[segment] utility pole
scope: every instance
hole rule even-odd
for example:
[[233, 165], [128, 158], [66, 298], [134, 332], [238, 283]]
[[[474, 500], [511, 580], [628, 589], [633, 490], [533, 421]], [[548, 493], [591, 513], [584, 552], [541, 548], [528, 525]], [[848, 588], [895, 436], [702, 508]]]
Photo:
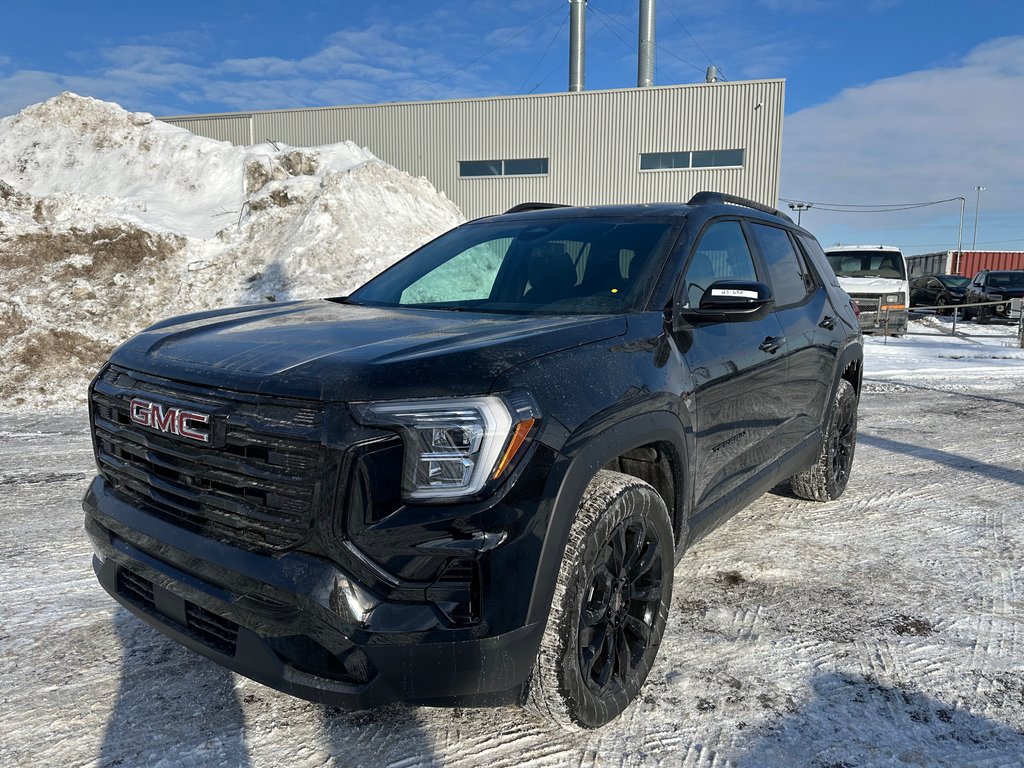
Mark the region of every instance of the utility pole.
[[978, 223], [978, 218], [980, 203], [980, 192], [985, 190], [986, 188], [982, 186], [975, 186], [976, 196], [976, 207], [974, 225], [974, 232], [972, 244], [972, 250], [976, 250], [976, 242]]
[[958, 239], [957, 254], [954, 271], [954, 272], [959, 275], [962, 252], [962, 244], [963, 224], [966, 200], [964, 196], [959, 196], [960, 206], [960, 216], [958, 234]]

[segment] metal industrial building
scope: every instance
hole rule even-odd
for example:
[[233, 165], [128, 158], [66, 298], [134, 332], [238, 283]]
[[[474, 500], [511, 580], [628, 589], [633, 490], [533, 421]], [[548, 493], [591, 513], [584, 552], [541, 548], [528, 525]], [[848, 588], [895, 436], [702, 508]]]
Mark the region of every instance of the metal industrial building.
[[589, 204], [667, 201], [685, 201], [698, 190], [712, 190], [735, 194], [774, 206], [778, 197], [785, 81], [763, 80], [532, 95], [167, 117], [162, 119], [200, 135], [244, 145], [272, 140], [301, 148], [349, 140], [367, 148], [384, 161], [415, 176], [425, 176], [470, 218], [503, 211], [523, 201]]

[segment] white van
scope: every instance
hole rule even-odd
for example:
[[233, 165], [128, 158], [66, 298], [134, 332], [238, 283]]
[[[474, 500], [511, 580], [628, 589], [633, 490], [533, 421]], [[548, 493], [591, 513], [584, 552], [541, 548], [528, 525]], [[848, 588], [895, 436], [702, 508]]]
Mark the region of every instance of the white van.
[[866, 333], [882, 333], [886, 335], [900, 336], [907, 332], [909, 299], [908, 271], [905, 259], [900, 249], [892, 246], [876, 245], [858, 245], [854, 246], [833, 246], [824, 249], [841, 286], [857, 303], [861, 311], [860, 318], [861, 329]]

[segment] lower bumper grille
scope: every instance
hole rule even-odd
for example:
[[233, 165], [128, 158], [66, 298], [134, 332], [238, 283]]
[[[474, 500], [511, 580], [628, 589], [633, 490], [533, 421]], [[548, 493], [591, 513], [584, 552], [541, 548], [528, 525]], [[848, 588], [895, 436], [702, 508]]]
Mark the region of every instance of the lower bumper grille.
[[131, 603], [151, 614], [159, 614], [163, 620], [176, 625], [197, 640], [222, 654], [233, 656], [236, 650], [239, 625], [204, 608], [189, 601], [173, 596], [174, 600], [184, 604], [185, 625], [181, 625], [158, 608], [154, 586], [151, 581], [125, 568], [119, 567], [117, 578], [117, 592]]

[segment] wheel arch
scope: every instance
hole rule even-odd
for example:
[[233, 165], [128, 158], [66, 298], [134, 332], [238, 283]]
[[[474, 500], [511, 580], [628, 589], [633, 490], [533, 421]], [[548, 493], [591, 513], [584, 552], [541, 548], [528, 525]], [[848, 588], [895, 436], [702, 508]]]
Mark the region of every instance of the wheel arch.
[[558, 484], [542, 547], [528, 613], [529, 621], [545, 621], [550, 607], [552, 594], [573, 521], [586, 488], [599, 469], [612, 469], [648, 482], [662, 495], [672, 521], [677, 553], [687, 538], [689, 506], [685, 479], [689, 475], [683, 425], [676, 414], [668, 411], [655, 411], [630, 417], [602, 430], [579, 429], [565, 444], [563, 453], [567, 466]]

